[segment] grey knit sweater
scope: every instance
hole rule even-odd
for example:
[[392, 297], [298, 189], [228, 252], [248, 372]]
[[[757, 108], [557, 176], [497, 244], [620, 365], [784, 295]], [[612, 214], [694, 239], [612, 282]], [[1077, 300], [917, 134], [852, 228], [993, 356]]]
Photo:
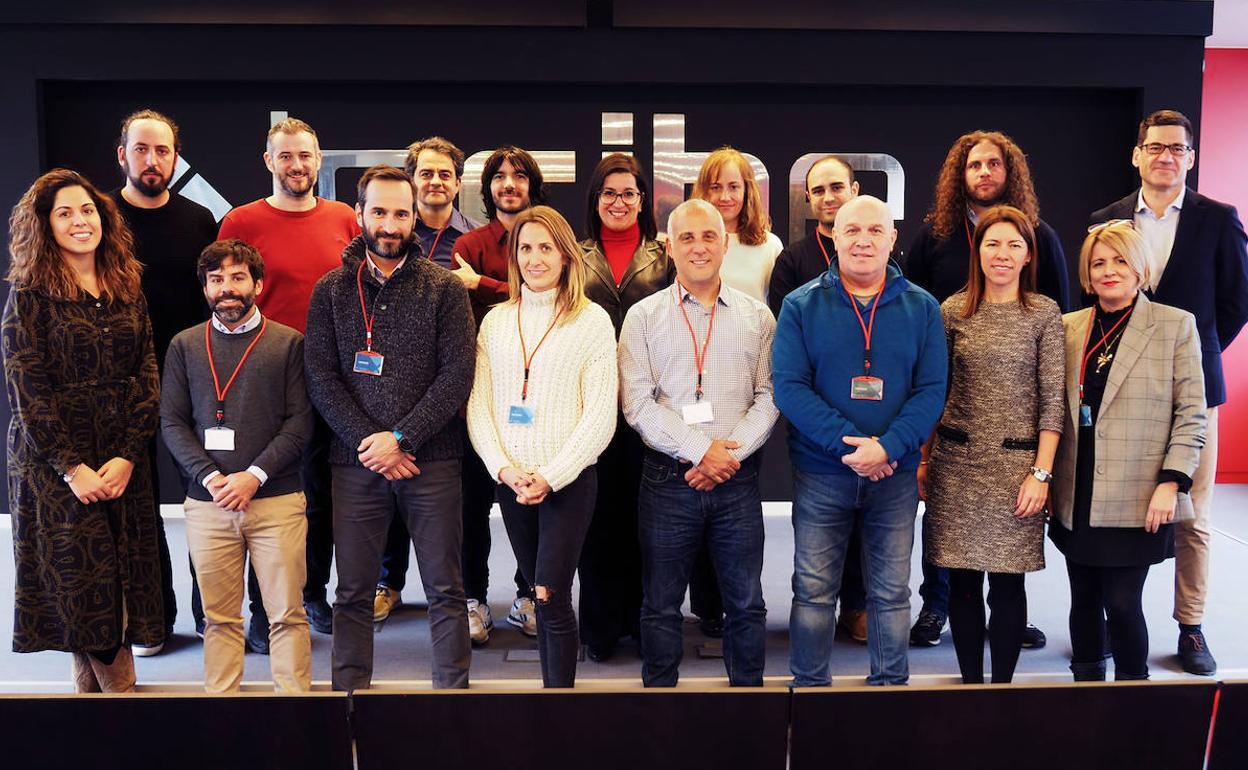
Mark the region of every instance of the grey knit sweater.
[[[226, 394], [225, 425], [235, 431], [234, 451], [204, 450], [204, 429], [215, 426], [216, 394], [206, 351], [203, 322], [174, 336], [166, 355], [161, 400], [161, 433], [172, 455], [192, 479], [187, 495], [200, 501], [213, 499], [201, 482], [213, 469], [227, 475], [257, 465], [268, 477], [255, 496], [261, 498], [301, 491], [300, 456], [312, 436], [314, 413], [307, 395], [303, 370], [303, 337], [298, 331], [269, 319], [264, 333]], [[221, 387], [225, 387], [245, 351], [260, 332], [259, 327], [243, 334], [228, 335], [212, 328], [212, 353]]]
[[357, 447], [368, 434], [399, 429], [414, 445], [416, 462], [460, 458], [463, 452], [461, 431], [455, 421], [471, 390], [475, 363], [475, 332], [466, 290], [453, 273], [425, 259], [409, 258], [382, 286], [366, 268], [361, 275], [365, 305], [374, 313], [373, 350], [385, 357], [381, 377], [353, 372], [355, 353], [365, 349], [366, 331], [356, 274], [365, 255], [364, 239], [358, 236], [343, 252], [343, 265], [322, 277], [314, 289], [308, 316], [305, 361], [310, 399], [335, 434], [330, 451], [331, 464], [358, 465]]

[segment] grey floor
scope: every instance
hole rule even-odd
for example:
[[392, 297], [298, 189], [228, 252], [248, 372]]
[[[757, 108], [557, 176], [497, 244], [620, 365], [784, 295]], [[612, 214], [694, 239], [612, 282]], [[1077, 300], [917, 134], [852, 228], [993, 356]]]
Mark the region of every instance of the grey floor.
[[[1220, 664], [1219, 679], [1248, 678], [1248, 592], [1241, 590], [1248, 575], [1248, 485], [1221, 485], [1216, 490], [1211, 585], [1205, 628], [1210, 645]], [[504, 622], [513, 594], [514, 562], [501, 521], [494, 515], [490, 603], [497, 624], [488, 644], [473, 650], [472, 678], [480, 686], [540, 685], [535, 643]], [[179, 612], [174, 638], [161, 655], [137, 660], [140, 686], [158, 690], [194, 690], [202, 681], [202, 645], [194, 634], [189, 608], [190, 584], [183, 523], [175, 507], [166, 507], [166, 524], [174, 563]], [[1066, 623], [1068, 588], [1063, 560], [1050, 545], [1047, 570], [1027, 576], [1031, 621], [1049, 636], [1046, 649], [1023, 651], [1015, 681], [1068, 681], [1069, 638]], [[375, 687], [427, 687], [430, 644], [414, 557], [404, 604], [375, 635]], [[69, 692], [69, 658], [63, 653], [18, 654], [10, 652], [13, 614], [13, 567], [9, 517], [0, 515], [0, 688], [0, 692]], [[770, 684], [781, 685], [788, 677], [788, 617], [793, 543], [787, 503], [766, 504], [766, 548], [763, 587], [768, 610], [767, 674]], [[1145, 590], [1145, 608], [1152, 634], [1150, 664], [1154, 679], [1185, 677], [1174, 654], [1177, 628], [1170, 618], [1173, 574], [1172, 562], [1153, 568]], [[607, 663], [582, 662], [577, 675], [583, 685], [631, 686], [639, 680], [639, 660], [635, 645], [625, 642], [616, 657]], [[938, 647], [911, 650], [910, 663], [913, 685], [957, 682], [957, 666], [947, 631]], [[724, 678], [722, 659], [707, 656], [708, 641], [691, 622], [686, 625], [683, 680], [711, 684]], [[837, 685], [860, 685], [869, 668], [866, 647], [838, 637], [833, 654], [833, 671]], [[328, 686], [330, 637], [313, 632], [313, 677], [318, 686]], [[269, 678], [268, 658], [248, 653], [244, 677], [248, 688], [265, 689]], [[917, 547], [911, 581], [915, 594], [912, 614], [917, 615], [919, 574]]]

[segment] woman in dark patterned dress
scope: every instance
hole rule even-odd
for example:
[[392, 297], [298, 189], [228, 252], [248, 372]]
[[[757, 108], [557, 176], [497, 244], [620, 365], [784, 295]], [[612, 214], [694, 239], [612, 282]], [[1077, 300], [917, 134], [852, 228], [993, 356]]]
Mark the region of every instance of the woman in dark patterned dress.
[[72, 653], [76, 691], [131, 691], [136, 683], [130, 644], [159, 644], [164, 636], [160, 575], [147, 445], [157, 427], [159, 383], [151, 336], [132, 239], [114, 203], [76, 172], [58, 168], [38, 178], [14, 208], [10, 219], [11, 289], [3, 312], [2, 341], [6, 386], [12, 417], [7, 437], [9, 497], [16, 568], [14, 651], [62, 650]]
[[1036, 241], [1030, 221], [1017, 209], [1003, 205], [984, 212], [975, 229], [968, 287], [942, 303], [950, 360], [950, 385], [944, 414], [923, 454], [930, 464], [921, 466], [920, 487], [927, 482], [924, 524], [925, 560], [950, 570], [950, 625], [963, 682], [982, 684], [985, 618], [983, 587], [986, 572], [989, 585], [987, 602], [992, 611], [988, 626], [993, 683], [1010, 682], [1019, 655], [1026, 619], [1025, 573], [1044, 568], [1044, 508], [1062, 426], [1064, 375], [1064, 336], [1059, 306], [1036, 291]]

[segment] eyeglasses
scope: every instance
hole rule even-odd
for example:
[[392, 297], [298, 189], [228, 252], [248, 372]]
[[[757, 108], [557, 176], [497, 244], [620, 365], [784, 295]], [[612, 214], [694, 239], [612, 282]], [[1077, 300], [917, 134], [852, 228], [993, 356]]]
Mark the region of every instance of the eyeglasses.
[[1101, 223], [1089, 226], [1087, 230], [1088, 234], [1092, 234], [1100, 231], [1103, 229], [1114, 226], [1126, 225], [1128, 227], [1134, 229], [1134, 222], [1130, 219], [1112, 219]]
[[610, 190], [603, 190], [599, 192], [598, 196], [601, 203], [608, 206], [614, 204], [617, 199], [622, 201], [627, 206], [634, 206], [641, 200], [642, 194], [634, 190], [627, 190], [618, 193]]
[[1193, 148], [1185, 144], [1179, 143], [1172, 144], [1152, 143], [1137, 145], [1151, 156], [1160, 156], [1164, 151], [1168, 150], [1174, 158], [1179, 159], [1183, 158]]

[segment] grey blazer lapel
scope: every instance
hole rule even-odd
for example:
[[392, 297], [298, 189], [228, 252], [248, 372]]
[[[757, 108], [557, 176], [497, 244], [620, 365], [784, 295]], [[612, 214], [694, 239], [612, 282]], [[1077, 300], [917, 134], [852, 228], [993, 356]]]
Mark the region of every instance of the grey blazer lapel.
[[1155, 330], [1150, 301], [1142, 292], [1137, 297], [1135, 305], [1117, 348], [1107, 381], [1100, 408], [1102, 415], [1113, 399], [1123, 383], [1144, 352]]

